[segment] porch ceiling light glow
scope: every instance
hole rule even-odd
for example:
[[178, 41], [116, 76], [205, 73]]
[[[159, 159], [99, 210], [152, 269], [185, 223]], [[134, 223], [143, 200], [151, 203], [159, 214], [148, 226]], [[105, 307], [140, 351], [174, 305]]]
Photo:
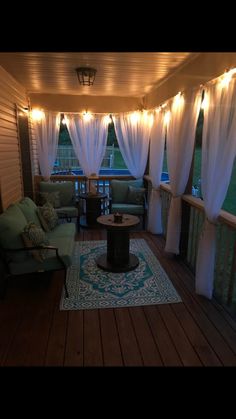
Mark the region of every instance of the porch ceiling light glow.
[[82, 85], [88, 86], [93, 85], [95, 78], [95, 77], [97, 70], [93, 68], [89, 67], [80, 67], [76, 69], [76, 70], [79, 82]]

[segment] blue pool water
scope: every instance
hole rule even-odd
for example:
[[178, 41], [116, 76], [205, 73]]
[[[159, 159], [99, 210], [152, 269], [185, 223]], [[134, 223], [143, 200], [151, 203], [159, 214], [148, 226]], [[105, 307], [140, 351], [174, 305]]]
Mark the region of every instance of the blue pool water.
[[[130, 175], [130, 172], [126, 169], [101, 169], [99, 172], [100, 175], [110, 175], [114, 176], [125, 175]], [[162, 172], [162, 174], [161, 181], [165, 182], [169, 181], [169, 177], [167, 172]], [[79, 175], [83, 175], [83, 173], [81, 169], [77, 169], [79, 170], [74, 170], [69, 174]], [[65, 175], [69, 173], [66, 171], [58, 171], [53, 173], [56, 174]]]

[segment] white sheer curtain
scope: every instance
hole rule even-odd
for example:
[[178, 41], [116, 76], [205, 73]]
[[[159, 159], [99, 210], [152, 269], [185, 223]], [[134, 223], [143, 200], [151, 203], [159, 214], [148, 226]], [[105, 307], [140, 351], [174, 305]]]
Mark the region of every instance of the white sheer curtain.
[[106, 148], [108, 119], [106, 117], [96, 116], [91, 116], [91, 119], [87, 120], [82, 115], [74, 114], [67, 114], [65, 117], [70, 137], [77, 157], [86, 177], [92, 174], [98, 175], [105, 152]]
[[212, 297], [214, 277], [215, 254], [216, 240], [216, 221], [225, 198], [230, 181], [234, 159], [236, 155], [236, 81], [232, 79], [228, 86], [222, 87], [220, 82], [208, 86], [205, 91], [206, 99], [206, 107], [204, 110], [204, 118], [202, 148], [202, 167], [201, 171], [202, 183], [202, 192], [204, 203], [206, 218], [200, 238], [199, 242], [196, 266], [196, 292], [210, 299]]
[[123, 114], [113, 119], [117, 138], [120, 150], [126, 165], [130, 172], [135, 178], [139, 178], [143, 177], [145, 170], [147, 162], [149, 144], [151, 125], [152, 127], [152, 115], [148, 114], [145, 112], [136, 112], [129, 114]]
[[178, 95], [173, 100], [171, 108], [171, 115], [167, 133], [167, 160], [170, 182], [170, 186], [172, 195], [171, 200], [168, 219], [167, 233], [165, 251], [170, 252], [175, 254], [179, 254], [179, 246], [181, 226], [181, 196], [184, 192], [188, 180], [193, 153], [196, 125], [200, 109], [201, 101], [201, 92], [192, 92], [185, 96], [185, 97]]
[[38, 158], [41, 175], [49, 179], [51, 175], [56, 158], [57, 153], [59, 133], [60, 123], [60, 113], [44, 112], [42, 115], [42, 119], [33, 121], [36, 137], [38, 154]]
[[161, 234], [162, 232], [161, 202], [160, 189], [159, 190], [162, 172], [164, 151], [165, 137], [164, 116], [164, 112], [160, 110], [159, 112], [155, 114], [150, 136], [149, 168], [149, 174], [151, 178], [152, 188], [149, 200], [148, 215], [148, 231], [149, 231], [155, 234]]

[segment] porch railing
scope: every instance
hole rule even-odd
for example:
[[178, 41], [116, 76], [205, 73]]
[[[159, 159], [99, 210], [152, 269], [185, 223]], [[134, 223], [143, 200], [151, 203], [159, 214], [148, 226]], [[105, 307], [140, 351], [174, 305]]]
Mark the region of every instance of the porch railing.
[[[221, 210], [217, 223], [217, 231], [216, 252], [214, 276], [214, 295], [221, 304], [225, 305], [235, 313], [236, 311], [236, 216], [233, 215], [223, 210]], [[205, 217], [203, 201], [190, 195], [183, 195], [183, 204], [189, 208], [190, 214], [188, 227], [187, 250], [185, 254], [180, 254], [194, 274], [196, 267], [196, 260], [200, 235]], [[166, 236], [167, 222], [171, 195], [170, 186], [166, 184], [161, 184], [162, 206], [162, 215], [164, 234]]]

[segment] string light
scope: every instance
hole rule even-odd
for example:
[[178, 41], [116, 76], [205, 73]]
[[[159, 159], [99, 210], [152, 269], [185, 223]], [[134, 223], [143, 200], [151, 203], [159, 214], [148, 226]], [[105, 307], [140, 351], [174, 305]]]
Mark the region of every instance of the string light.
[[93, 115], [89, 112], [85, 111], [84, 113], [83, 111], [83, 117], [84, 121], [88, 122], [89, 121], [93, 118]]
[[112, 121], [111, 115], [105, 115], [104, 120], [104, 122], [108, 125], [113, 122]]
[[168, 126], [171, 118], [171, 113], [172, 112], [168, 111], [166, 113], [165, 111], [164, 121], [164, 125], [167, 126]]
[[207, 93], [205, 91], [204, 98], [201, 103], [201, 106], [200, 106], [202, 110], [206, 110], [207, 109], [209, 105], [209, 101]]
[[38, 121], [42, 120], [45, 116], [44, 112], [41, 110], [37, 109], [33, 109], [31, 113], [32, 118], [34, 121]]
[[224, 73], [223, 76], [220, 77], [220, 81], [219, 81], [221, 89], [222, 88], [228, 87], [228, 86], [231, 80], [233, 75], [236, 73], [236, 69], [234, 69], [236, 68], [232, 69]]

